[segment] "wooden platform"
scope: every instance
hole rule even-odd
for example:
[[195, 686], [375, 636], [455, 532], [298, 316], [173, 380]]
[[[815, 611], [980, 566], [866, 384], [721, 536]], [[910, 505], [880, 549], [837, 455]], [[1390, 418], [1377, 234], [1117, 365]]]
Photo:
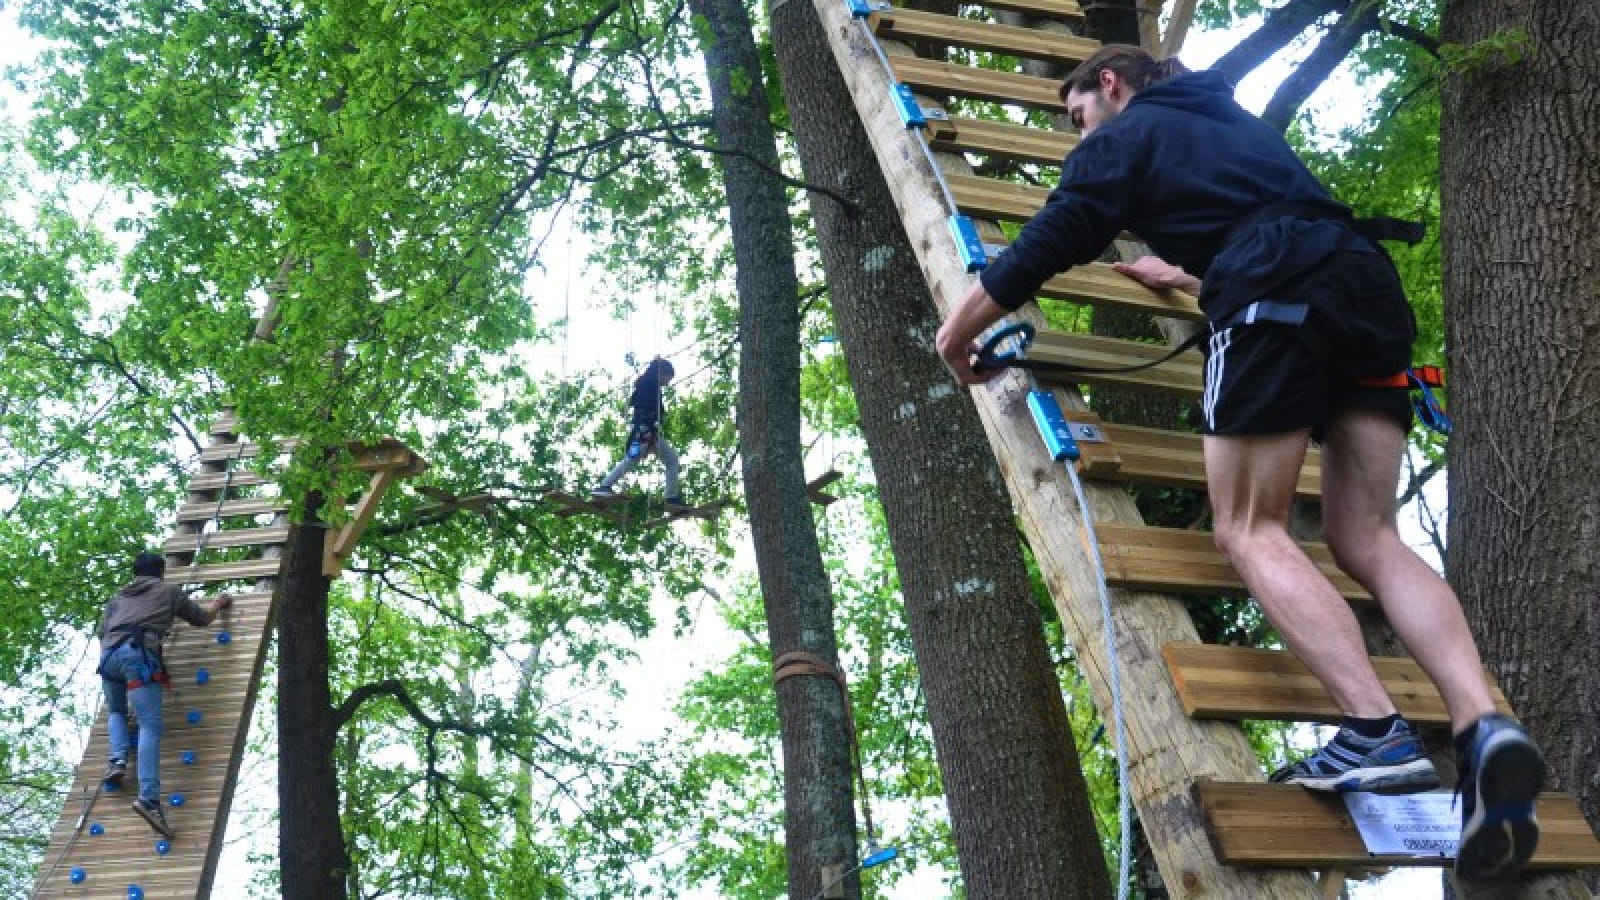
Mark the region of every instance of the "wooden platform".
[[[1205, 813], [1206, 830], [1221, 863], [1238, 866], [1333, 868], [1387, 866], [1442, 866], [1452, 864], [1452, 858], [1437, 856], [1376, 856], [1368, 854], [1341, 798], [1289, 785], [1198, 781], [1194, 792]], [[1537, 813], [1541, 828], [1540, 843], [1529, 867], [1536, 869], [1565, 869], [1600, 866], [1600, 846], [1570, 794], [1546, 793], [1538, 800]]]
[[[1266, 719], [1338, 723], [1341, 712], [1320, 682], [1287, 651], [1217, 645], [1168, 643], [1161, 649], [1186, 712], [1192, 717], [1218, 719]], [[1450, 724], [1441, 696], [1418, 664], [1410, 658], [1374, 657], [1373, 666], [1402, 715], [1417, 723], [1431, 725]], [[1493, 695], [1501, 712], [1512, 716], [1511, 706], [1496, 686]]]

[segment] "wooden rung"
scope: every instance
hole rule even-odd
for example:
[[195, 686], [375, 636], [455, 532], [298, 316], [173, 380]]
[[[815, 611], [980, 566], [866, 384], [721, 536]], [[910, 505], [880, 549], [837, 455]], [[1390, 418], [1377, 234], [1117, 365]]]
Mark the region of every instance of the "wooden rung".
[[170, 567], [166, 570], [165, 579], [168, 583], [198, 584], [269, 577], [277, 575], [282, 567], [283, 558], [270, 559], [256, 559], [225, 563], [206, 564], [198, 566]]
[[1161, 317], [1203, 322], [1205, 318], [1195, 297], [1176, 290], [1157, 292], [1144, 287], [1132, 279], [1117, 272], [1109, 264], [1094, 263], [1075, 267], [1066, 272], [1052, 277], [1041, 288], [1039, 296], [1048, 298], [1120, 309]]
[[1055, 79], [986, 70], [914, 57], [892, 56], [890, 60], [896, 79], [910, 86], [913, 90], [938, 95], [952, 95], [1062, 113], [1066, 112], [1065, 104], [1056, 96], [1061, 81]]
[[1029, 16], [1075, 22], [1083, 19], [1083, 13], [1079, 4], [1070, 0], [980, 0], [969, 5], [981, 6], [991, 9], [1022, 13]]
[[[1452, 864], [1449, 858], [1369, 856], [1341, 798], [1291, 785], [1198, 781], [1194, 789], [1212, 844], [1221, 863], [1238, 866], [1333, 868], [1347, 866], [1440, 866]], [[1536, 811], [1540, 824], [1540, 841], [1529, 866], [1538, 869], [1600, 868], [1600, 844], [1570, 794], [1552, 792], [1540, 795]]]
[[[1203, 456], [1203, 437], [1198, 434], [1113, 424], [1100, 424], [1110, 446], [1115, 448], [1121, 462], [1114, 468], [1091, 471], [1080, 466], [1080, 471], [1087, 477], [1130, 483], [1203, 490], [1207, 487]], [[1321, 495], [1320, 472], [1320, 450], [1310, 447], [1296, 487], [1297, 497], [1319, 501]], [[1064, 414], [1070, 422], [1089, 421], [1089, 414], [1069, 410]]]
[[288, 507], [287, 502], [281, 498], [251, 498], [224, 501], [220, 505], [214, 502], [205, 502], [185, 504], [178, 509], [177, 521], [182, 522], [206, 521], [216, 516], [223, 517], [252, 516], [285, 511]]
[[[1027, 353], [1029, 359], [1097, 367], [1116, 368], [1152, 361], [1166, 354], [1166, 346], [1052, 330], [1041, 330]], [[1198, 400], [1202, 389], [1202, 364], [1199, 352], [1190, 352], [1151, 368], [1131, 373], [1103, 374], [1065, 374], [1045, 372], [1036, 373], [1041, 380], [1072, 384], [1110, 384], [1179, 395]]]
[[[248, 442], [212, 444], [204, 449], [199, 456], [200, 462], [219, 462], [235, 459], [252, 459], [259, 456], [262, 448], [260, 444]], [[298, 446], [298, 439], [287, 438], [277, 442], [276, 446], [280, 452], [286, 453]]]
[[912, 9], [896, 8], [873, 13], [869, 18], [869, 24], [881, 39], [924, 42], [939, 46], [954, 46], [1071, 66], [1076, 66], [1101, 48], [1099, 41], [1037, 29], [992, 23]]
[[944, 123], [948, 126], [930, 134], [930, 143], [934, 149], [949, 152], [968, 152], [1040, 165], [1059, 166], [1067, 154], [1076, 147], [1079, 138], [1073, 134], [996, 121], [958, 116], [952, 116]]
[[233, 471], [230, 478], [230, 472], [211, 472], [197, 473], [191, 477], [186, 486], [189, 492], [199, 492], [219, 490], [226, 486], [234, 488], [274, 483], [274, 477], [247, 471]]
[[[265, 546], [282, 545], [287, 541], [289, 525], [278, 525], [265, 527], [224, 530], [204, 536], [204, 548], [214, 549], [249, 546]], [[163, 550], [171, 554], [194, 552], [201, 544], [202, 536], [197, 534], [181, 534], [170, 537]]]
[[1043, 207], [1049, 194], [1048, 188], [971, 175], [946, 174], [945, 178], [962, 213], [978, 218], [1017, 222], [1027, 222]]
[[[1323, 722], [1338, 722], [1342, 713], [1319, 681], [1287, 651], [1190, 643], [1167, 643], [1161, 650], [1187, 714], [1195, 718], [1230, 719], [1266, 719]], [[1437, 690], [1414, 659], [1393, 657], [1375, 657], [1372, 665], [1401, 713], [1414, 722], [1433, 725], [1448, 725], [1450, 720]], [[1496, 704], [1503, 713], [1512, 715], [1509, 704], [1496, 686], [1493, 691]]]
[[[1171, 528], [1102, 524], [1096, 528], [1109, 585], [1116, 588], [1186, 594], [1235, 594], [1247, 592], [1247, 587], [1215, 546], [1210, 532]], [[1370, 605], [1375, 601], [1362, 587], [1338, 568], [1325, 544], [1299, 541], [1299, 545], [1342, 595], [1354, 603]]]
[[209, 433], [213, 435], [229, 435], [236, 434], [239, 423], [238, 418], [230, 408], [220, 413], [209, 427]]

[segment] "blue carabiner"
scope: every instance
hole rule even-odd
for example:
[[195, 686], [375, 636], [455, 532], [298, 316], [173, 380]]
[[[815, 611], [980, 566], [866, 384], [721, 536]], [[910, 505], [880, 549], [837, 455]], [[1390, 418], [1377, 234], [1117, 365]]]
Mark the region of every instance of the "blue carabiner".
[[[1035, 337], [1036, 329], [1029, 323], [1017, 323], [1003, 328], [991, 335], [978, 350], [971, 368], [975, 374], [1009, 367], [1012, 363], [1021, 358], [1021, 354]], [[1012, 338], [1018, 338], [1018, 344], [1015, 350], [998, 351], [1001, 344]]]

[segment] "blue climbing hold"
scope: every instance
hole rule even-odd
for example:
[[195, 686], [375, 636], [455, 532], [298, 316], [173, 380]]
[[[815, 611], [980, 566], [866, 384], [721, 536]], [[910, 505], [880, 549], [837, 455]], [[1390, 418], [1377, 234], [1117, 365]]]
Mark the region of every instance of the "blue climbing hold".
[[158, 855], [165, 855], [169, 853], [171, 849], [170, 841], [164, 840], [158, 840], [155, 844], [155, 849]]
[[219, 644], [228, 645], [231, 641], [231, 634], [226, 630], [222, 630], [218, 632], [216, 640]]
[[182, 752], [180, 756], [181, 762], [185, 765], [191, 765], [195, 764], [197, 757], [195, 752], [191, 750], [187, 750]]
[[186, 717], [189, 724], [196, 725], [200, 723], [202, 719], [202, 713], [198, 710], [192, 710], [188, 712]]
[[199, 668], [196, 672], [196, 683], [200, 685], [206, 684], [209, 680], [209, 673], [207, 669], [203, 668]]
[[144, 900], [144, 890], [137, 884], [129, 884], [127, 892], [127, 900]]
[[78, 884], [83, 882], [86, 877], [86, 872], [81, 868], [74, 867], [69, 871], [69, 879], [72, 884]]
[[185, 801], [184, 795], [180, 793], [174, 793], [170, 795], [169, 801], [171, 806], [176, 807], [180, 807], [184, 805]]
[[98, 836], [104, 833], [105, 830], [103, 825], [99, 823], [92, 823], [89, 829], [90, 836]]

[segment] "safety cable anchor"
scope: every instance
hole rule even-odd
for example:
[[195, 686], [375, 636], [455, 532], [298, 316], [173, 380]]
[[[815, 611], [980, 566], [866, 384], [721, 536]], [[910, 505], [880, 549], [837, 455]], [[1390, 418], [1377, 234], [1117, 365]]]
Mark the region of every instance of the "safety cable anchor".
[[964, 215], [956, 214], [949, 218], [948, 223], [959, 255], [966, 272], [973, 273], [980, 271], [986, 267], [988, 260], [984, 245], [978, 233], [977, 228], [972, 219]]
[[844, 0], [853, 18], [864, 19], [877, 12], [885, 12], [892, 11], [894, 7], [891, 3], [880, 0]]
[[1028, 392], [1027, 402], [1035, 423], [1053, 461], [1077, 461], [1080, 457], [1080, 449], [1053, 393], [1049, 389], [1035, 388]]

